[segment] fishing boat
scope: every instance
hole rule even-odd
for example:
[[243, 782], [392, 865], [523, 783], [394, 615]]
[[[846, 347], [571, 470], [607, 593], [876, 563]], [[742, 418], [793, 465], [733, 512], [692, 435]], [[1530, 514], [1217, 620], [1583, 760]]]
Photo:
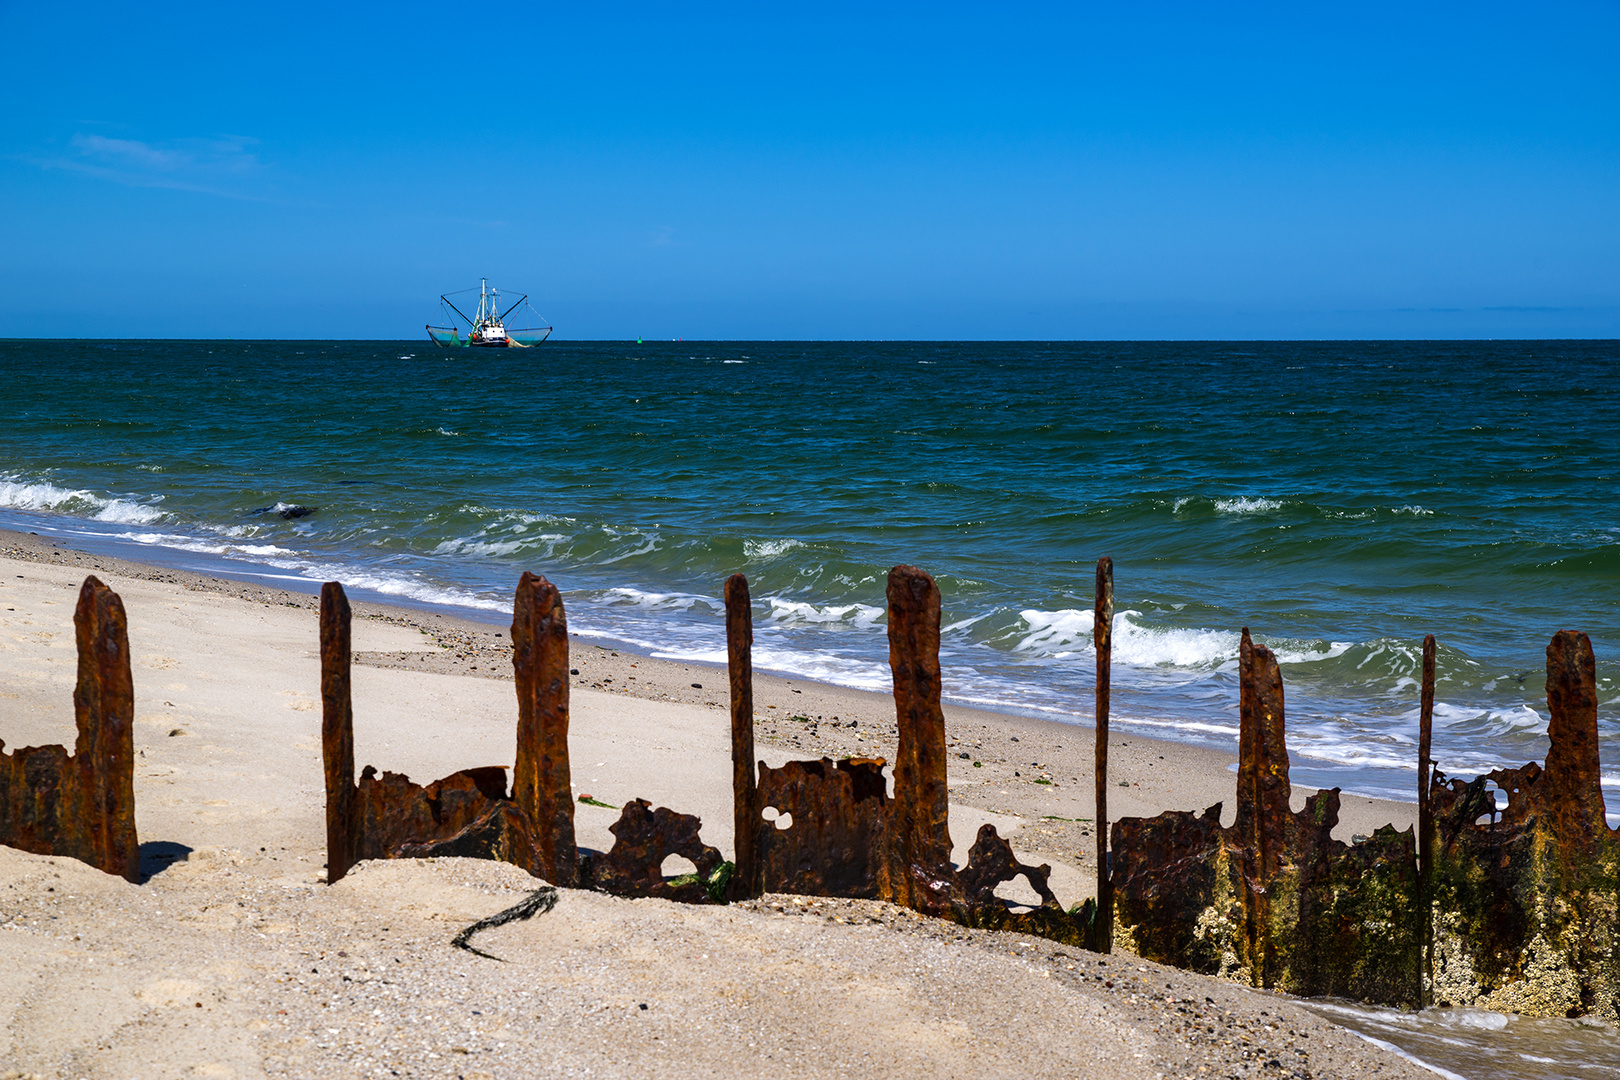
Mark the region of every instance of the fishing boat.
[[[426, 325], [428, 335], [438, 345], [446, 348], [469, 347], [532, 347], [546, 340], [553, 329], [528, 302], [528, 295], [524, 294], [503, 311], [500, 291], [488, 285], [487, 279], [481, 279], [478, 305], [474, 316], [468, 317], [449, 297], [473, 293], [472, 289], [440, 296], [441, 325]], [[519, 315], [518, 321], [533, 324], [520, 328], [508, 328], [505, 321], [520, 307], [524, 309]]]

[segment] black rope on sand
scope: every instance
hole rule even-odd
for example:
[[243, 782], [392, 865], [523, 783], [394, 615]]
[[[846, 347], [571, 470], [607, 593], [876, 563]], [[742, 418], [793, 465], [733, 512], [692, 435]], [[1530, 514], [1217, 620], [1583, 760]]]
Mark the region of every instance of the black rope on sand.
[[554, 886], [546, 885], [536, 890], [519, 903], [490, 917], [480, 920], [460, 931], [450, 943], [454, 946], [488, 959], [505, 962], [503, 959], [482, 951], [470, 944], [471, 937], [476, 933], [549, 912], [557, 904], [558, 892]]

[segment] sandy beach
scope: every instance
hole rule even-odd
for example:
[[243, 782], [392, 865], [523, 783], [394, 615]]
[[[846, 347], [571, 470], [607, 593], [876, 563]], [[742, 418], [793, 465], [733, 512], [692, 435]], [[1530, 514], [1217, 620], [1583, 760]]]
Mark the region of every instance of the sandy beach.
[[[73, 742], [73, 603], [85, 573], [97, 573], [126, 603], [136, 686], [137, 818], [146, 883], [135, 886], [68, 859], [0, 852], [0, 1076], [123, 1077], [665, 1075], [905, 1076], [1431, 1076], [1277, 995], [1259, 993], [1119, 955], [1104, 958], [1018, 935], [970, 931], [879, 903], [772, 896], [735, 907], [697, 908], [565, 889], [555, 911], [480, 936], [498, 963], [448, 947], [456, 930], [513, 904], [540, 883], [508, 865], [456, 859], [361, 864], [336, 886], [325, 886], [315, 598], [81, 553], [12, 533], [0, 534], [0, 736], [6, 747]], [[472, 765], [512, 765], [515, 715], [508, 642], [499, 629], [422, 611], [356, 604], [354, 689], [357, 761], [427, 781]], [[571, 743], [575, 793], [616, 807], [635, 796], [703, 817], [705, 841], [731, 853], [730, 747], [724, 669], [635, 655], [574, 639]], [[1066, 906], [1091, 894], [1095, 870], [1090, 729], [946, 706], [952, 749], [952, 831], [961, 858], [980, 823], [992, 820], [1023, 857], [1053, 864], [1052, 886]], [[848, 754], [893, 757], [896, 728], [887, 696], [760, 675], [755, 689], [760, 756], [767, 761]], [[1124, 735], [1111, 744], [1110, 806], [1114, 818], [1223, 803], [1231, 820], [1234, 757], [1214, 750]], [[1411, 824], [1414, 807], [1346, 796], [1339, 836]], [[607, 849], [617, 810], [581, 803], [576, 820], [582, 846]]]

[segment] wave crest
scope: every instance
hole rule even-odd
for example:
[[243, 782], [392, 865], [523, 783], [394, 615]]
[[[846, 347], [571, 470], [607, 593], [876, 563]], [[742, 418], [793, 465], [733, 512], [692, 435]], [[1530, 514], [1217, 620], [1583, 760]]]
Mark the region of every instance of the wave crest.
[[15, 477], [0, 478], [0, 506], [15, 509], [64, 513], [111, 523], [141, 525], [155, 523], [167, 515], [153, 505], [115, 497], [101, 496], [84, 489], [68, 489], [47, 482], [23, 480]]

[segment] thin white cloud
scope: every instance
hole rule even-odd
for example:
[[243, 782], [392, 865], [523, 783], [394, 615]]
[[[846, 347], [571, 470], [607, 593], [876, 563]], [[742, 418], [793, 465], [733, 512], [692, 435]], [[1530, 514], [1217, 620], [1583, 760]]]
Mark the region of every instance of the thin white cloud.
[[161, 144], [81, 133], [68, 140], [70, 153], [33, 159], [40, 168], [72, 172], [128, 186], [162, 188], [195, 192], [230, 198], [255, 200], [261, 197], [245, 190], [243, 185], [263, 169], [253, 149], [258, 140], [236, 136], [184, 139]]

